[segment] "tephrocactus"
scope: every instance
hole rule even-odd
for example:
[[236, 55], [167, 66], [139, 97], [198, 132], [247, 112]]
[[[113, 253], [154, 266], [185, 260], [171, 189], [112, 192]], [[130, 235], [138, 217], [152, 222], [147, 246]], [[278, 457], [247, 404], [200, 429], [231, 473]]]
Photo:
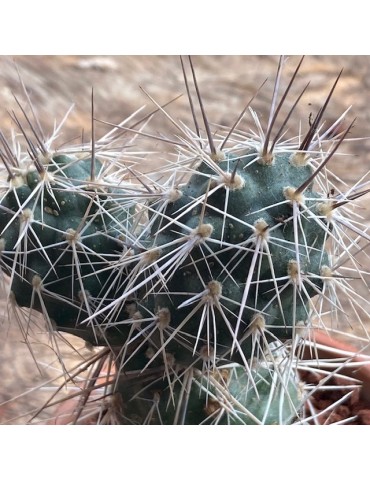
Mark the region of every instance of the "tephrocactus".
[[[273, 89], [269, 118], [264, 123], [253, 109], [253, 98], [235, 113], [235, 122], [228, 128], [210, 123], [191, 57], [180, 61], [193, 121], [186, 126], [148, 95], [155, 107], [152, 113], [115, 126], [99, 140], [95, 138], [94, 108], [90, 142], [72, 146], [58, 145], [56, 135], [47, 140], [31, 113], [31, 101], [11, 116], [23, 139], [1, 135], [1, 174], [0, 221], [1, 268], [10, 279], [9, 303], [42, 313], [50, 330], [71, 333], [104, 350], [97, 360], [111, 358], [106, 390], [115, 403], [114, 422], [128, 424], [211, 424], [278, 424], [304, 421], [305, 396], [297, 371], [297, 352], [314, 319], [330, 311], [334, 319], [342, 307], [339, 293], [352, 294], [348, 277], [365, 278], [364, 268], [357, 260], [357, 251], [365, 248], [370, 238], [351, 210], [352, 204], [369, 190], [365, 179], [348, 188], [330, 172], [330, 161], [337, 155], [354, 125], [350, 120], [344, 126], [346, 111], [332, 124], [324, 121], [341, 74], [334, 78], [320, 107], [306, 123], [294, 122], [295, 109], [308, 88], [294, 93], [294, 86], [302, 64], [302, 58], [290, 78], [283, 82], [284, 57], [280, 59]], [[143, 154], [131, 155], [124, 149], [126, 133], [135, 134], [135, 142], [152, 140], [158, 152], [158, 161], [150, 171], [141, 172]], [[147, 124], [153, 114], [165, 117], [174, 130], [151, 133]], [[355, 311], [366, 312], [354, 294], [351, 304]]]

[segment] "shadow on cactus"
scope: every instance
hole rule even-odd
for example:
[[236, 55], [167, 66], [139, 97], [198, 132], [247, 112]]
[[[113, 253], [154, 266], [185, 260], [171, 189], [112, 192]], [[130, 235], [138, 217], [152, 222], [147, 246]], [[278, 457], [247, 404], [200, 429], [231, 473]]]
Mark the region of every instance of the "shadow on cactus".
[[[156, 111], [130, 125], [118, 124], [100, 140], [95, 140], [93, 115], [91, 144], [53, 150], [53, 138], [46, 141], [40, 127], [21, 106], [23, 121], [14, 115], [15, 123], [27, 142], [24, 149], [1, 136], [3, 166], [0, 222], [1, 236], [1, 268], [10, 277], [9, 303], [15, 308], [23, 307], [25, 321], [30, 323], [32, 311], [42, 312], [49, 330], [71, 333], [104, 350], [90, 386], [82, 390], [80, 403], [70, 423], [78, 423], [86, 413], [88, 399], [99, 391], [105, 401], [93, 403], [97, 423], [152, 424], [280, 424], [305, 422], [304, 406], [310, 392], [301, 384], [298, 373], [303, 364], [296, 355], [312, 324], [312, 319], [342, 314], [341, 295], [350, 296], [355, 315], [367, 315], [368, 304], [349, 284], [350, 277], [365, 279], [367, 274], [355, 256], [367, 246], [370, 238], [351, 210], [352, 203], [370, 190], [362, 180], [344, 192], [327, 166], [352, 128], [353, 122], [340, 131], [346, 112], [333, 125], [325, 127], [325, 113], [340, 76], [338, 76], [307, 131], [287, 140], [285, 131], [292, 114], [307, 87], [290, 103], [289, 111], [282, 116], [303, 59], [299, 63], [283, 94], [279, 94], [284, 58], [279, 62], [268, 123], [264, 128], [249, 102], [229, 130], [217, 126], [217, 134], [207, 118], [191, 59], [187, 61], [196, 96], [191, 96], [190, 79], [182, 58], [181, 65], [195, 125], [189, 127], [177, 122], [152, 98]], [[177, 136], [159, 138], [172, 145], [175, 151], [160, 170], [161, 182], [149, 173], [140, 173], [140, 164], [115, 147], [130, 133], [146, 136], [147, 119], [154, 114], [167, 116], [177, 130]], [[104, 363], [109, 357], [110, 369], [105, 382], [96, 383]], [[255, 126], [246, 132], [239, 127], [248, 112]], [[22, 121], [31, 128], [31, 134], [26, 133]]]

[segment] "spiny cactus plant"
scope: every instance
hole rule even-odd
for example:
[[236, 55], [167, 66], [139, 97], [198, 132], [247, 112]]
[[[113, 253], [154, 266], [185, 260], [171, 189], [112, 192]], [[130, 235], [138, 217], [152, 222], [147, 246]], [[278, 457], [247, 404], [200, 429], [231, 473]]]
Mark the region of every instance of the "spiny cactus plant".
[[[365, 280], [366, 273], [356, 257], [366, 246], [370, 238], [355, 218], [351, 208], [354, 201], [368, 192], [364, 179], [344, 191], [327, 167], [354, 124], [341, 128], [346, 112], [333, 125], [325, 125], [325, 114], [340, 76], [335, 79], [326, 99], [305, 133], [298, 128], [294, 138], [285, 140], [287, 124], [307, 87], [295, 97], [287, 114], [279, 120], [301, 66], [302, 58], [282, 94], [278, 89], [282, 80], [283, 58], [279, 62], [268, 124], [263, 127], [249, 102], [230, 128], [212, 132], [190, 57], [189, 64], [201, 116], [197, 116], [184, 59], [180, 59], [195, 126], [177, 123], [152, 97], [157, 114], [165, 115], [178, 131], [171, 138], [162, 133], [158, 138], [174, 147], [163, 164], [144, 174], [123, 149], [115, 149], [125, 131], [137, 134], [137, 139], [151, 137], [145, 130], [148, 116], [130, 125], [114, 125], [112, 131], [96, 142], [93, 117], [91, 143], [54, 149], [54, 136], [46, 141], [39, 126], [21, 106], [23, 120], [14, 114], [12, 118], [25, 140], [25, 147], [0, 135], [3, 166], [1, 175], [0, 222], [1, 267], [10, 280], [9, 303], [15, 308], [21, 308], [30, 323], [34, 311], [42, 314], [50, 331], [69, 332], [104, 350], [90, 363], [97, 366], [89, 386], [82, 390], [81, 401], [72, 422], [77, 423], [83, 416], [105, 360], [109, 365], [106, 381], [98, 386], [113, 400], [103, 403], [97, 422], [132, 424], [274, 424], [305, 422], [304, 406], [307, 399], [299, 377], [299, 348], [314, 320], [330, 313], [335, 318], [342, 309], [340, 291], [350, 296], [353, 310], [367, 316], [367, 303], [352, 290], [347, 279], [353, 275]], [[255, 124], [248, 132], [238, 128], [248, 111]]]

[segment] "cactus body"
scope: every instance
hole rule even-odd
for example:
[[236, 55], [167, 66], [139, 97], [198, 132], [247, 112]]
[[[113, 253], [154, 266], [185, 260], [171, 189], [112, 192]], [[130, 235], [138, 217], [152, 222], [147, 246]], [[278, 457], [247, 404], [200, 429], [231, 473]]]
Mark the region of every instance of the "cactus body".
[[[189, 243], [189, 251], [164, 287], [148, 294], [153, 298], [154, 312], [165, 308], [170, 311], [172, 327], [197, 340], [198, 351], [209, 345], [221, 355], [231, 350], [236, 334], [241, 346], [241, 353], [249, 359], [253, 347], [250, 336], [246, 337], [257, 313], [264, 318], [267, 330], [271, 325], [272, 333], [279, 338], [290, 338], [295, 324], [307, 323], [310, 298], [322, 287], [321, 268], [330, 262], [325, 251], [326, 226], [323, 221], [310, 218], [310, 214], [322, 197], [309, 185], [305, 191], [306, 200], [300, 197], [299, 212], [299, 225], [295, 225], [292, 201], [287, 197], [286, 190], [298, 187], [310, 178], [313, 169], [308, 165], [297, 166], [291, 163], [291, 153], [277, 153], [271, 166], [259, 163], [257, 153], [253, 151], [238, 157], [230, 156], [217, 163], [202, 163], [181, 191], [182, 195], [167, 207], [166, 211], [158, 217], [152, 228], [155, 246], [161, 248], [165, 260], [158, 259], [158, 264], [165, 262], [171, 249], [175, 249], [181, 241]], [[297, 276], [306, 274], [312, 279], [303, 295], [298, 294]], [[235, 181], [227, 183], [231, 171]], [[217, 174], [219, 168], [223, 173]]]
[[[122, 242], [108, 231], [112, 222], [107, 213], [109, 206], [109, 189], [97, 188], [92, 190], [90, 184], [91, 159], [79, 160], [73, 156], [55, 155], [39, 172], [32, 166], [27, 168], [25, 172], [11, 178], [9, 188], [2, 199], [1, 228], [3, 245], [2, 260], [12, 278], [11, 289], [18, 305], [30, 307], [45, 314], [62, 330], [78, 329], [81, 336], [94, 343], [99, 340], [80, 324], [91, 312], [95, 301], [100, 298], [101, 291], [109, 279], [109, 274], [100, 267], [116, 257], [122, 248]], [[123, 224], [129, 222], [129, 208], [122, 207], [117, 214], [117, 221]]]
[[267, 365], [260, 365], [256, 370], [252, 370], [252, 378], [245, 368], [235, 363], [216, 370], [210, 374], [205, 374], [197, 370], [189, 371], [186, 375], [183, 382], [178, 382], [171, 388], [163, 382], [154, 383], [147, 389], [143, 389], [139, 395], [130, 399], [130, 387], [121, 389], [126, 392], [128, 400], [123, 402], [124, 422], [129, 423], [174, 425], [172, 424], [203, 425], [267, 425], [292, 423], [300, 413], [302, 406], [302, 396], [301, 387], [293, 372], [288, 373], [282, 368], [276, 371]]
[[[271, 326], [275, 337], [289, 338], [294, 324], [307, 322], [310, 297], [297, 294], [295, 278], [299, 268], [313, 277], [320, 277], [321, 266], [329, 263], [324, 249], [325, 228], [305, 214], [300, 219], [299, 229], [295, 230], [292, 204], [285, 194], [287, 188], [297, 187], [308, 179], [313, 170], [308, 166], [298, 167], [290, 164], [290, 154], [277, 154], [272, 165], [258, 164], [256, 152], [236, 158], [227, 158], [215, 165], [202, 163], [181, 191], [181, 195], [154, 219], [149, 238], [142, 241], [147, 244], [147, 253], [158, 250], [157, 269], [169, 260], [172, 251], [185, 246], [183, 255], [164, 287], [156, 278], [152, 283], [136, 289], [143, 279], [139, 271], [132, 284], [138, 309], [144, 320], [150, 311], [154, 319], [166, 310], [171, 328], [179, 329], [179, 335], [174, 335], [166, 349], [180, 362], [192, 363], [195, 354], [209, 347], [219, 356], [229, 353], [236, 339], [240, 344], [239, 357], [250, 358], [253, 347], [248, 331], [257, 312], [265, 319], [266, 327]], [[2, 200], [4, 211], [1, 224], [6, 252], [16, 251], [5, 261], [14, 272], [12, 290], [19, 305], [47, 311], [60, 329], [72, 328], [93, 314], [94, 303], [107, 296], [99, 305], [100, 309], [108, 304], [109, 299], [124, 292], [126, 276], [122, 275], [119, 285], [109, 292], [111, 271], [105, 267], [122, 252], [122, 244], [112, 226], [123, 225], [127, 228], [130, 221], [130, 207], [107, 200], [109, 191], [90, 188], [91, 158], [80, 162], [70, 156], [55, 156], [43, 174], [49, 178], [47, 185], [41, 185], [42, 177], [33, 169], [14, 183], [20, 184], [8, 192]], [[126, 308], [114, 316], [115, 333], [107, 335], [118, 337], [117, 343], [129, 338], [131, 326]], [[309, 187], [305, 193], [309, 199], [303, 206], [309, 213], [321, 197]], [[25, 229], [28, 251], [24, 251], [19, 240]], [[233, 171], [237, 187], [224, 182]], [[100, 337], [94, 339], [92, 332], [85, 336], [95, 343], [104, 342]], [[193, 340], [193, 347], [184, 346], [183, 336]], [[140, 260], [134, 257], [127, 270], [131, 270]], [[316, 289], [307, 287], [308, 295], [316, 295]], [[216, 177], [216, 168], [225, 173]], [[312, 280], [320, 289], [321, 281]]]

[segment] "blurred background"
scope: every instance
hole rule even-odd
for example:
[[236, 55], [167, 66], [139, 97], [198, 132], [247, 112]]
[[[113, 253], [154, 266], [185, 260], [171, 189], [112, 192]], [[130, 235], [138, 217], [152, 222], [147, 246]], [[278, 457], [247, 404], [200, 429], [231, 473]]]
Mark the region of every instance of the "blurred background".
[[[19, 77], [23, 80], [45, 134], [52, 134], [54, 122], [60, 122], [71, 105], [75, 106], [54, 146], [72, 142], [82, 138], [89, 142], [91, 129], [91, 91], [94, 90], [95, 117], [104, 122], [119, 123], [145, 104], [144, 115], [155, 108], [144, 91], [148, 92], [158, 103], [163, 104], [181, 94], [167, 109], [174, 118], [192, 126], [179, 56], [91, 56], [0, 56], [0, 127], [7, 138], [13, 126], [10, 113], [19, 110], [15, 97], [25, 106], [26, 102]], [[306, 56], [290, 96], [283, 111], [287, 112], [295, 99], [309, 81], [309, 87], [300, 102], [293, 117], [292, 136], [300, 128], [304, 131], [308, 129], [310, 115], [316, 115], [339, 72], [343, 72], [325, 116], [327, 122], [332, 123], [352, 104], [347, 120], [357, 119], [349, 138], [363, 137], [363, 141], [348, 142], [341, 150], [347, 155], [336, 156], [330, 166], [349, 185], [370, 170], [370, 142], [366, 139], [370, 134], [370, 56]], [[232, 125], [244, 107], [267, 77], [267, 82], [251, 106], [257, 111], [263, 127], [267, 124], [272, 93], [279, 57], [273, 56], [193, 56], [193, 61], [201, 94], [209, 121], [215, 124]], [[49, 387], [39, 388], [25, 396], [21, 395], [62, 372], [54, 352], [41, 328], [33, 337], [33, 351], [40, 363], [38, 369], [25, 343], [13, 313], [9, 317], [7, 305], [3, 301], [3, 314], [0, 320], [0, 423], [25, 423], [31, 416], [26, 414], [41, 405], [50, 395]], [[83, 343], [67, 336], [74, 349], [62, 341], [59, 347], [67, 365], [72, 365], [87, 353]], [[174, 126], [159, 112], [150, 123], [151, 133], [172, 132]], [[286, 57], [282, 85], [282, 89], [286, 86], [301, 57]], [[365, 222], [369, 225], [370, 211], [365, 207], [369, 204], [370, 196], [361, 200]], [[111, 127], [96, 121], [96, 137], [104, 135]], [[239, 127], [246, 130], [253, 124], [248, 114]], [[166, 147], [158, 141], [152, 146], [155, 151]], [[151, 154], [150, 162], [157, 161]]]

